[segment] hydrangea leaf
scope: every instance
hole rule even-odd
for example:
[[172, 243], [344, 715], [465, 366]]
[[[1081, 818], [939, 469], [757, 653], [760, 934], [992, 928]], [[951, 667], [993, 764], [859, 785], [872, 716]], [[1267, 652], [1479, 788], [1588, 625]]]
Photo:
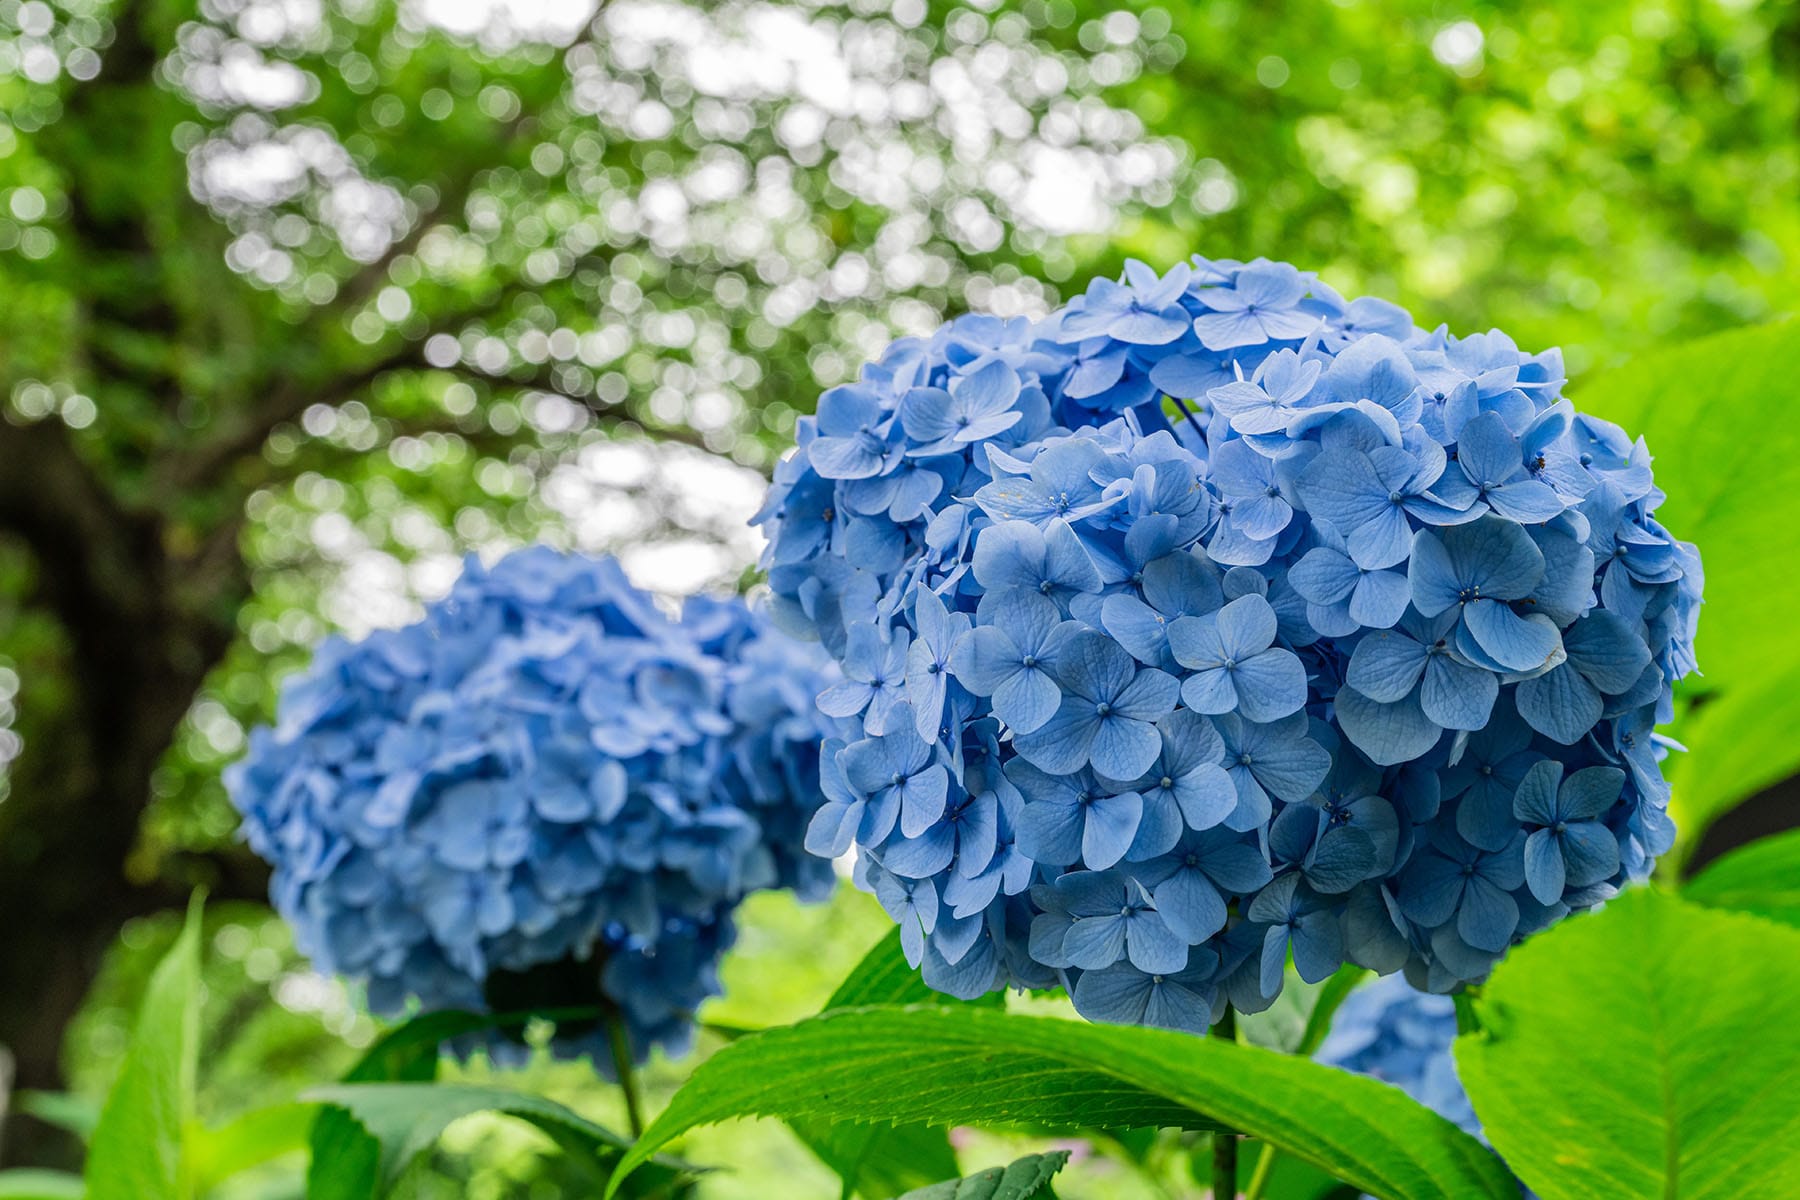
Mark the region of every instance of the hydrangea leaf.
[[262, 1106], [216, 1126], [190, 1126], [184, 1147], [196, 1195], [209, 1196], [229, 1178], [292, 1153], [305, 1150], [318, 1114], [312, 1106], [291, 1102]]
[[1543, 1200], [1611, 1200], [1623, 1196], [1656, 1196], [1669, 1200], [1706, 1200], [1787, 1194], [1800, 1172], [1800, 1107], [1790, 1101], [1800, 1089], [1800, 1024], [1774, 1018], [1800, 989], [1800, 934], [1757, 917], [1709, 909], [1642, 889], [1522, 944], [1499, 966], [1475, 1003], [1481, 1032], [1457, 1040], [1456, 1063], [1488, 1138], [1511, 1167]]
[[1682, 893], [1687, 899], [1712, 907], [1755, 913], [1791, 926], [1800, 927], [1800, 831], [1790, 831], [1758, 840], [1736, 850], [1706, 868], [1687, 884]]
[[742, 1116], [810, 1117], [852, 1122], [969, 1124], [1026, 1122], [1084, 1128], [1233, 1128], [1268, 1142], [1366, 1191], [1395, 1200], [1441, 1196], [1511, 1198], [1517, 1193], [1503, 1165], [1475, 1140], [1385, 1085], [1266, 1050], [1154, 1029], [1099, 1025], [962, 1006], [845, 1009], [740, 1040], [702, 1064], [625, 1160], [608, 1194], [614, 1194], [626, 1171], [689, 1129]]
[[[312, 1129], [306, 1194], [314, 1200], [371, 1200], [379, 1194], [380, 1142], [343, 1107], [327, 1106], [319, 1112]], [[344, 1076], [343, 1083], [424, 1082], [436, 1079], [441, 1045], [446, 1039], [492, 1026], [493, 1017], [454, 1011], [425, 1013], [387, 1032]]]
[[[1657, 518], [1704, 550], [1707, 580], [1704, 633], [1698, 645], [1708, 690], [1729, 690], [1764, 680], [1778, 664], [1800, 662], [1800, 628], [1791, 620], [1790, 565], [1800, 559], [1800, 427], [1789, 418], [1795, 372], [1800, 369], [1800, 321], [1784, 321], [1707, 337], [1637, 358], [1582, 384], [1577, 397], [1581, 408], [1616, 422], [1644, 438], [1655, 457], [1656, 484], [1667, 496]], [[1729, 398], [1729, 420], [1717, 404], [1696, 403], [1696, 396]]]
[[[534, 1124], [574, 1158], [608, 1169], [632, 1146], [631, 1140], [592, 1122], [549, 1098], [494, 1087], [429, 1083], [366, 1083], [336, 1085], [310, 1091], [301, 1098], [345, 1108], [380, 1145], [377, 1195], [386, 1195], [411, 1163], [433, 1145], [446, 1128], [460, 1118], [482, 1112], [497, 1112]], [[638, 1194], [700, 1169], [670, 1157], [646, 1155], [651, 1173], [630, 1194]]]
[[949, 1180], [907, 1192], [896, 1200], [1051, 1200], [1050, 1181], [1068, 1163], [1069, 1151], [1059, 1150], [1023, 1157], [1004, 1167], [990, 1168], [961, 1179]]
[[[855, 1190], [866, 1194], [887, 1194], [953, 1175], [959, 1170], [955, 1154], [943, 1130], [920, 1124], [894, 1127], [834, 1123], [820, 1118], [789, 1120], [793, 1132], [844, 1181], [846, 1195]], [[822, 1011], [873, 1005], [904, 1005], [916, 1003], [958, 1004], [964, 1003], [930, 988], [906, 959], [901, 944], [901, 930], [896, 926], [869, 951], [833, 993]], [[992, 993], [970, 1003], [998, 1007], [1002, 1002], [1001, 993]]]
[[123, 1067], [103, 1109], [89, 1146], [85, 1175], [89, 1200], [185, 1200], [190, 1188], [181, 1142], [193, 1109], [200, 996], [201, 902], [196, 896], [180, 936], [150, 976]]
[[[1794, 666], [1730, 690], [1697, 709], [1679, 725], [1679, 736], [1689, 752], [1673, 757], [1670, 774], [1671, 810], [1679, 833], [1673, 857], [1683, 862], [1711, 825], [1742, 802], [1800, 770], [1800, 739], [1792, 734], [1800, 719], [1800, 666]], [[1707, 654], [1707, 679], [1712, 679], [1710, 652]], [[1707, 623], [1710, 630], [1712, 614], [1708, 611]]]

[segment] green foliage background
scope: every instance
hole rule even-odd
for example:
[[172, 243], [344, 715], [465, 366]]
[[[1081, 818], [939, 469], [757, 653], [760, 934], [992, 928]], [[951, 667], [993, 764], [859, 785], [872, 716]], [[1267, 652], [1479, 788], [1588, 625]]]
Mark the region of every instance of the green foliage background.
[[[188, 886], [208, 884], [200, 1111], [213, 1124], [337, 1075], [377, 1033], [344, 990], [308, 976], [264, 907], [260, 870], [236, 845], [218, 774], [319, 635], [396, 619], [445, 583], [459, 555], [532, 539], [621, 551], [642, 580], [669, 589], [740, 584], [756, 552], [740, 522], [799, 414], [886, 341], [968, 308], [1036, 312], [1132, 255], [1163, 266], [1188, 254], [1284, 258], [1464, 332], [1499, 325], [1527, 346], [1563, 345], [1578, 398], [1650, 435], [1662, 479], [1759, 482], [1670, 523], [1720, 557], [1700, 651], [1722, 667], [1688, 691], [1682, 733], [1720, 770], [1677, 774], [1686, 852], [1707, 822], [1797, 765], [1780, 716], [1800, 693], [1800, 646], [1767, 636], [1774, 522], [1758, 504], [1792, 490], [1785, 384], [1794, 332], [1779, 325], [1659, 361], [1659, 347], [1785, 313], [1800, 249], [1800, 5], [1779, 2], [1405, 3], [1395, 0], [929, 3], [611, 0], [593, 21], [534, 27], [531, 3], [453, 20], [385, 0], [286, 8], [261, 0], [0, 0], [0, 869], [0, 939], [0, 1039], [19, 1054], [21, 1083], [73, 1095], [42, 1110], [90, 1122], [118, 1067], [151, 966], [172, 942]], [[812, 1013], [887, 923], [862, 896], [817, 909], [757, 898], [713, 1021], [757, 1026]], [[539, 1134], [473, 1117], [404, 1183], [413, 1195], [549, 1196], [567, 1182]], [[831, 1175], [779, 1126], [697, 1133], [687, 1153], [737, 1167], [702, 1183], [708, 1197], [830, 1193]], [[1063, 1195], [1160, 1196], [1189, 1178], [1190, 1134], [1080, 1155], [1057, 1181]], [[539, 1064], [522, 1083], [616, 1126], [610, 1094], [580, 1067]], [[291, 1195], [295, 1174], [278, 1161], [230, 1195]], [[1008, 1160], [1021, 1145], [993, 1138], [965, 1147], [965, 1165]], [[1723, 389], [1721, 422], [1682, 400], [1688, 386]], [[649, 1084], [664, 1099], [688, 1068], [658, 1063]], [[1719, 461], [1748, 437], [1752, 459]]]

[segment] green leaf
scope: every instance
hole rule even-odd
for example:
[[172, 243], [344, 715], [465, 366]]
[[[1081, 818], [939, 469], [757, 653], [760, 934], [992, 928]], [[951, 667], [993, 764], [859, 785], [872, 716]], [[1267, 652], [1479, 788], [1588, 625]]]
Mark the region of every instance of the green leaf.
[[84, 1182], [80, 1176], [59, 1171], [23, 1168], [0, 1171], [0, 1200], [82, 1200], [86, 1194]]
[[[1700, 704], [1679, 726], [1677, 733], [1689, 751], [1670, 760], [1671, 806], [1679, 837], [1672, 857], [1678, 867], [1713, 822], [1745, 800], [1800, 770], [1800, 740], [1792, 732], [1800, 723], [1800, 667], [1791, 666], [1735, 687]], [[1710, 601], [1702, 615], [1702, 632], [1710, 628], [1712, 618]], [[1711, 677], [1711, 663], [1702, 641], [1703, 663]]]
[[905, 1193], [897, 1200], [1038, 1200], [1049, 1195], [1050, 1180], [1068, 1163], [1069, 1151], [1059, 1150], [1023, 1157], [1003, 1168], [991, 1168], [964, 1178], [937, 1183]]
[[184, 1200], [193, 1193], [182, 1153], [182, 1138], [192, 1114], [196, 1070], [202, 899], [196, 894], [180, 936], [150, 976], [121, 1072], [109, 1095], [91, 1139], [85, 1172], [88, 1200]]
[[961, 1003], [953, 998], [932, 989], [924, 983], [920, 970], [907, 963], [902, 947], [901, 929], [896, 925], [865, 955], [834, 992], [821, 1011], [873, 1005], [902, 1005], [920, 1003]]
[[[307, 1187], [309, 1200], [371, 1200], [380, 1194], [381, 1144], [341, 1106], [321, 1109], [312, 1128]], [[436, 1012], [420, 1015], [382, 1036], [344, 1077], [344, 1083], [422, 1082], [436, 1079], [441, 1043], [446, 1039], [491, 1026], [493, 1017], [463, 1012]]]
[[822, 1118], [795, 1118], [786, 1122], [798, 1138], [843, 1181], [843, 1195], [887, 1196], [959, 1173], [960, 1168], [944, 1129], [916, 1123], [892, 1127], [863, 1124], [835, 1123]]
[[1483, 1031], [1456, 1041], [1457, 1069], [1494, 1148], [1543, 1200], [1614, 1200], [1624, 1197], [1700, 1200], [1791, 1195], [1800, 1166], [1800, 1025], [1784, 1017], [1800, 987], [1800, 933], [1753, 916], [1711, 910], [1645, 889], [1625, 895], [1593, 914], [1575, 917], [1513, 949], [1475, 1001]]
[[1306, 1023], [1294, 1053], [1302, 1057], [1311, 1057], [1328, 1035], [1332, 1017], [1347, 997], [1371, 973], [1366, 969], [1347, 962], [1323, 982], [1308, 1014]]
[[305, 1150], [317, 1113], [311, 1105], [289, 1103], [252, 1110], [219, 1127], [192, 1126], [184, 1142], [196, 1193], [202, 1195], [232, 1176], [288, 1154]]
[[1787, 925], [1800, 927], [1800, 830], [1793, 830], [1752, 842], [1728, 854], [1706, 868], [1685, 886], [1682, 893], [1687, 899], [1713, 907], [1756, 913]]
[[[956, 1175], [960, 1168], [944, 1130], [922, 1125], [891, 1127], [835, 1123], [819, 1118], [798, 1118], [787, 1121], [792, 1131], [844, 1182], [843, 1194], [888, 1195]], [[899, 926], [894, 926], [859, 962], [826, 1002], [824, 1011], [853, 1007], [923, 1003], [953, 1004], [964, 1003], [930, 989], [904, 957]], [[975, 1003], [1001, 1003], [999, 992]]]
[[1701, 621], [1698, 648], [1708, 690], [1732, 691], [1768, 678], [1773, 667], [1800, 662], [1800, 627], [1793, 622], [1788, 594], [1792, 564], [1800, 560], [1800, 423], [1791, 419], [1794, 380], [1800, 373], [1800, 321], [1783, 321], [1707, 337], [1636, 358], [1583, 384], [1573, 397], [1580, 408], [1619, 422], [1630, 434], [1643, 436], [1655, 459], [1656, 484], [1668, 495], [1656, 515], [1675, 535], [1698, 545], [1706, 568], [1706, 602]]
[[[632, 1144], [629, 1139], [598, 1125], [548, 1098], [487, 1086], [426, 1083], [365, 1083], [337, 1085], [310, 1091], [302, 1099], [341, 1106], [380, 1144], [377, 1194], [391, 1188], [408, 1166], [431, 1146], [452, 1122], [480, 1112], [498, 1112], [535, 1125], [572, 1155], [587, 1155], [596, 1162], [616, 1161]], [[697, 1172], [695, 1168], [672, 1158], [656, 1158], [656, 1169], [666, 1178]]]
[[91, 1138], [100, 1114], [100, 1103], [91, 1098], [64, 1092], [25, 1090], [13, 1097], [18, 1111], [28, 1114], [43, 1122], [72, 1133], [84, 1142]]
[[741, 1039], [701, 1065], [625, 1160], [618, 1177], [655, 1149], [694, 1127], [748, 1115], [889, 1123], [986, 1124], [1042, 1123], [1077, 1128], [1180, 1127], [1190, 1129], [1232, 1128], [1263, 1139], [1365, 1190], [1395, 1200], [1516, 1196], [1509, 1173], [1481, 1144], [1399, 1092], [1374, 1080], [1249, 1046], [1154, 1029], [1114, 1027], [965, 1006], [845, 1009]]

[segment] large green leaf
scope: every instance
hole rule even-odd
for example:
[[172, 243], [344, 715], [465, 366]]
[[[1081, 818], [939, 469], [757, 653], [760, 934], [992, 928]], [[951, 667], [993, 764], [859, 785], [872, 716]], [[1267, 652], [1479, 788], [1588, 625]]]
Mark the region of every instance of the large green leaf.
[[150, 975], [121, 1072], [108, 1097], [90, 1143], [85, 1172], [88, 1200], [185, 1200], [193, 1191], [182, 1153], [182, 1138], [192, 1114], [196, 1065], [199, 1000], [201, 901], [196, 895], [176, 943]]
[[[328, 1106], [320, 1111], [312, 1129], [307, 1193], [310, 1200], [372, 1200], [381, 1193], [381, 1145], [377, 1138], [342, 1107]], [[473, 1013], [449, 1011], [423, 1014], [388, 1032], [344, 1075], [344, 1083], [425, 1082], [436, 1078], [440, 1048], [443, 1040], [490, 1026], [494, 1018]]]
[[[538, 1127], [566, 1151], [596, 1164], [616, 1162], [632, 1144], [629, 1139], [592, 1122], [549, 1098], [494, 1087], [429, 1083], [364, 1083], [336, 1085], [311, 1091], [303, 1099], [338, 1106], [348, 1111], [380, 1145], [378, 1195], [390, 1188], [412, 1162], [433, 1145], [448, 1126], [464, 1116], [493, 1111], [520, 1119]], [[645, 1183], [656, 1183], [695, 1170], [675, 1159], [657, 1158], [652, 1169], [659, 1177]]]
[[[843, 1197], [858, 1193], [873, 1196], [889, 1195], [955, 1175], [960, 1168], [944, 1130], [923, 1125], [883, 1126], [831, 1122], [822, 1118], [796, 1118], [787, 1122], [796, 1134], [844, 1183]], [[925, 1003], [962, 1003], [927, 987], [918, 969], [905, 961], [899, 926], [895, 926], [864, 956], [827, 1001], [823, 1011], [862, 1006]], [[1000, 1004], [999, 992], [976, 1003]]]
[[1481, 1144], [1397, 1091], [1373, 1080], [1261, 1049], [1171, 1032], [1011, 1014], [970, 1006], [845, 1009], [744, 1038], [700, 1066], [626, 1159], [626, 1168], [693, 1127], [747, 1115], [890, 1123], [1031, 1124], [1110, 1128], [1171, 1126], [1194, 1129], [1229, 1127], [1270, 1142], [1376, 1195], [1401, 1200], [1430, 1197], [1512, 1197], [1512, 1180]]
[[965, 1178], [945, 1181], [907, 1192], [897, 1200], [1038, 1200], [1051, 1197], [1050, 1180], [1067, 1164], [1069, 1151], [1053, 1151], [1021, 1158], [1006, 1166], [987, 1169]]
[[1522, 944], [1497, 969], [1476, 1003], [1483, 1031], [1457, 1039], [1457, 1065], [1488, 1138], [1522, 1179], [1545, 1200], [1618, 1200], [1630, 1197], [1700, 1200], [1792, 1195], [1800, 1166], [1800, 1025], [1785, 1016], [1800, 988], [1800, 932], [1751, 916], [1708, 909], [1643, 889]]
[[[1800, 770], [1800, 739], [1792, 734], [1800, 724], [1800, 666], [1790, 666], [1706, 700], [1677, 729], [1689, 752], [1671, 758], [1672, 811], [1679, 831], [1674, 863], [1683, 862], [1713, 822], [1743, 801]], [[1703, 625], [1710, 621], [1710, 604]]]
[[1686, 885], [1682, 893], [1686, 898], [1709, 906], [1755, 913], [1792, 926], [1800, 926], [1800, 829], [1754, 841], [1711, 864]]

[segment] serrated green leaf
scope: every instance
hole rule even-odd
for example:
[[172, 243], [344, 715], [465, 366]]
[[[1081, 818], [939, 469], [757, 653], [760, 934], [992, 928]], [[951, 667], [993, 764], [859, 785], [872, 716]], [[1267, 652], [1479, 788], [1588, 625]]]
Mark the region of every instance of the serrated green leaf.
[[742, 1039], [701, 1065], [625, 1160], [617, 1179], [640, 1159], [691, 1128], [746, 1115], [892, 1123], [1001, 1124], [1032, 1122], [1075, 1128], [1169, 1126], [1191, 1129], [1232, 1128], [1263, 1139], [1378, 1196], [1399, 1200], [1444, 1196], [1514, 1198], [1514, 1184], [1502, 1165], [1481, 1144], [1396, 1090], [1370, 1079], [1253, 1047], [1154, 1029], [1106, 1026], [969, 1007], [910, 1006], [842, 1010]]
[[193, 1193], [182, 1152], [182, 1138], [192, 1115], [196, 1066], [199, 1001], [201, 899], [196, 895], [177, 941], [150, 976], [133, 1030], [129, 1051], [92, 1135], [85, 1170], [86, 1193], [90, 1200], [184, 1200]]
[[60, 1171], [21, 1168], [0, 1171], [0, 1200], [82, 1200], [86, 1194], [84, 1182], [80, 1176]]
[[1800, 928], [1800, 829], [1760, 839], [1729, 853], [1707, 867], [1684, 887], [1682, 894], [1688, 899], [1712, 907], [1749, 912]]
[[[378, 1193], [390, 1188], [412, 1162], [433, 1145], [448, 1126], [463, 1117], [483, 1112], [497, 1112], [537, 1126], [570, 1153], [589, 1156], [596, 1164], [617, 1161], [632, 1144], [628, 1138], [596, 1124], [549, 1098], [494, 1087], [429, 1083], [364, 1083], [337, 1085], [310, 1091], [302, 1099], [343, 1107], [380, 1146]], [[697, 1172], [696, 1168], [672, 1158], [657, 1157], [654, 1167], [666, 1177]]]
[[[307, 1184], [309, 1200], [372, 1200], [381, 1194], [381, 1146], [378, 1140], [342, 1107], [328, 1106], [319, 1112], [311, 1132], [311, 1151]], [[343, 1083], [426, 1082], [436, 1078], [442, 1041], [492, 1025], [493, 1017], [464, 1012], [447, 1011], [422, 1014], [392, 1030], [376, 1042], [343, 1078]]]
[[1713, 910], [1645, 889], [1631, 893], [1523, 943], [1501, 963], [1475, 1003], [1483, 1030], [1456, 1041], [1456, 1065], [1488, 1137], [1521, 1179], [1545, 1200], [1618, 1200], [1622, 1197], [1703, 1200], [1792, 1195], [1800, 1162], [1800, 1024], [1782, 1017], [1800, 989], [1800, 932], [1752, 916]]
[[1023, 1157], [1004, 1167], [991, 1168], [961, 1179], [948, 1180], [904, 1193], [898, 1200], [1036, 1200], [1047, 1195], [1050, 1181], [1068, 1163], [1069, 1151], [1059, 1150]]
[[[832, 1123], [822, 1119], [793, 1119], [788, 1126], [844, 1183], [843, 1195], [889, 1195], [955, 1175], [960, 1168], [943, 1129], [919, 1125], [892, 1127]], [[823, 1011], [852, 1007], [922, 1003], [956, 1004], [962, 1002], [930, 989], [904, 956], [899, 926], [895, 926], [864, 956], [827, 1001]], [[1000, 1003], [1001, 997], [996, 993], [977, 1002]]]

